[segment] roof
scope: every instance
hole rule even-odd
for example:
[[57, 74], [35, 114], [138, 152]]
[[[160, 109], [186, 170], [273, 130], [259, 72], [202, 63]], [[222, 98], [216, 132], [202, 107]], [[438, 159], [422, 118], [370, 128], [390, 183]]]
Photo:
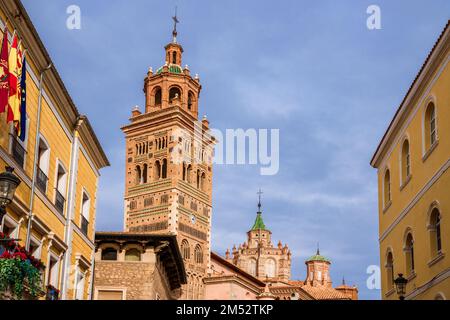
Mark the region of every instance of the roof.
[[419, 78], [423, 75], [425, 69], [430, 62], [431, 58], [435, 53], [439, 45], [443, 40], [445, 35], [450, 32], [450, 20], [448, 20], [447, 24], [433, 47], [428, 55], [426, 59], [412, 83], [407, 92], [396, 112], [388, 127], [381, 140], [371, 160], [371, 165], [376, 168], [376, 160], [378, 159], [379, 155], [383, 148], [382, 147], [387, 140], [390, 136], [392, 132], [395, 123], [399, 120], [403, 113], [402, 111], [405, 109], [406, 102], [413, 92], [413, 90], [418, 82]]
[[258, 212], [257, 215], [255, 222], [251, 230], [266, 230], [266, 228], [262, 218], [262, 213], [260, 212]]
[[316, 254], [307, 259], [306, 262], [309, 262], [318, 261], [331, 263], [331, 260], [322, 255], [321, 255], [319, 250], [317, 250]]
[[265, 287], [266, 285], [264, 282], [251, 275], [243, 270], [232, 263], [223, 258], [219, 255], [211, 251], [211, 260], [215, 260], [231, 270], [236, 273], [240, 275], [254, 283], [256, 285], [261, 287]]
[[310, 285], [305, 285], [300, 288], [303, 290], [315, 299], [318, 300], [351, 300], [348, 296], [333, 288], [324, 286], [319, 286], [315, 287]]
[[127, 242], [139, 242], [140, 244], [145, 243], [145, 245], [154, 246], [159, 246], [167, 242], [170, 244], [159, 251], [160, 259], [163, 264], [168, 276], [169, 282], [172, 290], [180, 288], [182, 284], [187, 284], [187, 279], [184, 264], [178, 244], [175, 235], [169, 234], [156, 234], [142, 233], [120, 232], [96, 232], [95, 237], [95, 242], [96, 246], [106, 242], [116, 242], [120, 243]]

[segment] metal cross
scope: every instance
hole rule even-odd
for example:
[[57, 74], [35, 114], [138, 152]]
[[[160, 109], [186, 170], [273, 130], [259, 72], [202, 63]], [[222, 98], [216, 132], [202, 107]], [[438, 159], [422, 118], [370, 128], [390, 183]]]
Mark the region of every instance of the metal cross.
[[263, 193], [261, 189], [259, 189], [259, 191], [257, 193], [259, 197], [259, 199], [258, 208], [261, 209], [261, 196]]

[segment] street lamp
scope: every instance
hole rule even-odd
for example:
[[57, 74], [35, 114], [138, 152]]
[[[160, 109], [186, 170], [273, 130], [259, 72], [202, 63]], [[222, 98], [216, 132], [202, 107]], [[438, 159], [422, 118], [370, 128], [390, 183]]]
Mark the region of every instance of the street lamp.
[[396, 290], [400, 300], [405, 300], [406, 286], [408, 282], [409, 281], [405, 278], [404, 278], [402, 273], [398, 273], [398, 279], [397, 277], [394, 281], [396, 288]]
[[13, 174], [14, 168], [7, 166], [6, 171], [0, 174], [0, 227], [2, 224], [3, 218], [6, 213], [6, 206], [10, 204], [13, 200], [16, 189], [21, 182], [19, 178]]

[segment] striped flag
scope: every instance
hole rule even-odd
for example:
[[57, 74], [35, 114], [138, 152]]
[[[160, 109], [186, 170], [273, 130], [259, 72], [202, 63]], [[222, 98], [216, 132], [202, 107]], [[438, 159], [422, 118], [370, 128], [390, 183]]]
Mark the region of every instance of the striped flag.
[[25, 141], [26, 135], [26, 58], [24, 55], [22, 66], [22, 72], [20, 84], [21, 90], [21, 95], [20, 114], [20, 123], [18, 135], [21, 141]]
[[9, 60], [8, 53], [8, 32], [6, 25], [3, 33], [1, 49], [0, 54], [0, 113], [4, 113], [8, 104], [9, 92], [9, 75], [8, 58]]

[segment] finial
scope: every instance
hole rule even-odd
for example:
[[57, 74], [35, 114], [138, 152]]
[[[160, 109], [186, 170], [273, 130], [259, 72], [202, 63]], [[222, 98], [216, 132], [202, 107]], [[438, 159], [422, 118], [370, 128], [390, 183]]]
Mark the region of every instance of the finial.
[[342, 284], [344, 287], [346, 285], [345, 278], [343, 275]]
[[173, 37], [173, 43], [177, 44], [177, 25], [179, 22], [178, 18], [177, 17], [177, 5], [175, 8], [175, 16], [173, 17], [172, 18], [174, 22], [174, 28], [172, 33]]
[[316, 255], [320, 255], [320, 246], [318, 241], [317, 243], [317, 250]]
[[187, 70], [189, 70], [189, 67], [186, 63], [185, 68]]
[[259, 189], [259, 191], [257, 193], [259, 197], [258, 206], [258, 212], [261, 212], [261, 205], [262, 207], [261, 202], [261, 196], [263, 193], [261, 189]]
[[197, 80], [199, 80], [199, 75], [197, 74], [196, 73], [194, 79]]

